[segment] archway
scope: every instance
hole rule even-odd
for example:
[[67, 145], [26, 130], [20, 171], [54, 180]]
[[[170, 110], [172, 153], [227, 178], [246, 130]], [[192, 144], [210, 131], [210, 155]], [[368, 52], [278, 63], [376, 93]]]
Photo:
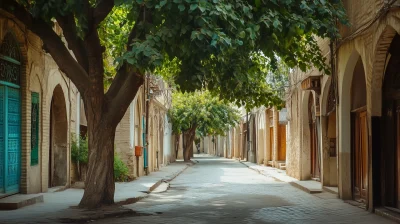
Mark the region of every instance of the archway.
[[59, 186], [63, 186], [67, 184], [68, 178], [68, 143], [67, 145], [68, 137], [68, 124], [66, 106], [64, 94], [62, 89], [60, 85], [57, 85], [53, 92], [53, 96], [51, 101], [50, 118], [50, 135], [49, 168], [49, 187]]
[[0, 45], [0, 128], [0, 194], [11, 194], [19, 192], [20, 185], [21, 163], [21, 100], [20, 87], [21, 65], [21, 55], [18, 43], [12, 33], [7, 33]]
[[382, 205], [399, 209], [400, 207], [400, 136], [400, 70], [399, 66], [400, 60], [400, 36], [396, 34], [389, 48], [386, 60], [387, 61], [386, 68], [384, 75], [384, 79], [382, 93], [382, 108], [381, 131], [381, 158], [379, 166], [381, 169], [381, 186], [380, 193]]
[[325, 85], [323, 89], [321, 107], [321, 142], [320, 146], [322, 154], [321, 164], [322, 170], [321, 179], [323, 186], [337, 187], [338, 179], [338, 172], [337, 165], [338, 161], [337, 150], [337, 145], [336, 141], [337, 137], [336, 130], [336, 84], [335, 86], [336, 81], [335, 77], [329, 77], [325, 83]]
[[352, 196], [354, 200], [364, 203], [367, 203], [368, 197], [368, 136], [367, 113], [366, 86], [364, 66], [360, 56], [356, 63], [353, 73], [353, 78], [351, 84], [351, 100], [350, 104], [351, 114], [351, 160], [352, 168], [351, 166], [352, 174]]

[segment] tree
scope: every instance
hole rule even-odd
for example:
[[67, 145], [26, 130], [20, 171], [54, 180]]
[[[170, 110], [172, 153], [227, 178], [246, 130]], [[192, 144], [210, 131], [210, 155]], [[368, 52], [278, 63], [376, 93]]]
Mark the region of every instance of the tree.
[[196, 136], [196, 132], [201, 138], [208, 135], [225, 135], [229, 128], [236, 125], [240, 117], [238, 111], [228, 103], [224, 102], [216, 97], [214, 97], [207, 91], [197, 91], [189, 93], [174, 92], [172, 100], [172, 106], [168, 113], [171, 120], [173, 132], [177, 135], [183, 134], [184, 138], [183, 148], [184, 150], [184, 160], [189, 162], [193, 146], [193, 142]]
[[[85, 192], [79, 206], [91, 208], [114, 203], [113, 161], [115, 130], [139, 88], [143, 83], [145, 72], [167, 64], [168, 59], [178, 61], [179, 71], [172, 76], [182, 90], [192, 91], [204, 87], [222, 98], [250, 107], [274, 103], [274, 95], [264, 82], [255, 82], [266, 78], [258, 71], [267, 65], [263, 62], [265, 56], [273, 68], [278, 56], [290, 66], [298, 66], [303, 69], [313, 65], [322, 70], [328, 71], [314, 37], [337, 37], [336, 20], [346, 24], [344, 11], [340, 0], [323, 0], [315, 1], [293, 0], [278, 1], [272, 0], [78, 0], [1, 0], [0, 9], [12, 14], [30, 30], [43, 40], [43, 49], [50, 54], [64, 74], [75, 84], [82, 96], [88, 121], [89, 161]], [[65, 43], [53, 27], [57, 23], [62, 29]], [[252, 90], [243, 95], [242, 89]]]

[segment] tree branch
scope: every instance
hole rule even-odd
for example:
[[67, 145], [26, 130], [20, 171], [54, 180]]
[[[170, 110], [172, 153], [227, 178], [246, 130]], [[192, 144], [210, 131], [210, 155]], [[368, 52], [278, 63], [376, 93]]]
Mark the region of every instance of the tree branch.
[[137, 92], [140, 87], [144, 83], [144, 79], [143, 75], [139, 74], [140, 73], [135, 72], [133, 66], [125, 64], [119, 70], [116, 77], [113, 82], [110, 88], [106, 94], [106, 100], [108, 103], [108, 112], [114, 119], [110, 122], [117, 123], [121, 120], [130, 104], [134, 98]]
[[86, 89], [89, 84], [89, 80], [86, 72], [72, 56], [64, 44], [61, 39], [49, 25], [40, 18], [33, 18], [31, 14], [22, 6], [14, 0], [2, 0], [0, 3], [0, 8], [13, 15], [20, 21], [30, 30], [41, 38], [43, 42], [45, 47], [59, 67], [66, 75], [75, 85], [82, 94]]
[[93, 15], [93, 26], [96, 27], [104, 20], [111, 11], [114, 6], [114, 0], [100, 0], [100, 1], [95, 9], [94, 8]]
[[56, 19], [61, 28], [62, 28], [64, 36], [65, 37], [68, 44], [68, 48], [72, 50], [76, 58], [80, 65], [84, 68], [86, 72], [88, 72], [89, 62], [88, 63], [87, 53], [85, 48], [84, 43], [79, 37], [77, 33], [78, 33], [75, 22], [74, 17], [72, 14], [68, 14], [70, 15], [62, 16], [58, 16]]

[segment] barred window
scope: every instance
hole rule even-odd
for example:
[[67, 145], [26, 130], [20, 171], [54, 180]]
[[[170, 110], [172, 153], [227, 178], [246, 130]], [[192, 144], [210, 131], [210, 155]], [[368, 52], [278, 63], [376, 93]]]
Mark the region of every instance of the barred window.
[[39, 93], [33, 92], [32, 91], [32, 95], [31, 116], [31, 165], [37, 165], [39, 160]]

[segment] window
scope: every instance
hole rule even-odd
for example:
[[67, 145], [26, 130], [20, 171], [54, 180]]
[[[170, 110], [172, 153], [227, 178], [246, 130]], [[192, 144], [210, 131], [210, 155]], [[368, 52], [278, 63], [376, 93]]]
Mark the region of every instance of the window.
[[33, 92], [32, 93], [31, 116], [31, 166], [37, 165], [39, 161], [39, 93]]

